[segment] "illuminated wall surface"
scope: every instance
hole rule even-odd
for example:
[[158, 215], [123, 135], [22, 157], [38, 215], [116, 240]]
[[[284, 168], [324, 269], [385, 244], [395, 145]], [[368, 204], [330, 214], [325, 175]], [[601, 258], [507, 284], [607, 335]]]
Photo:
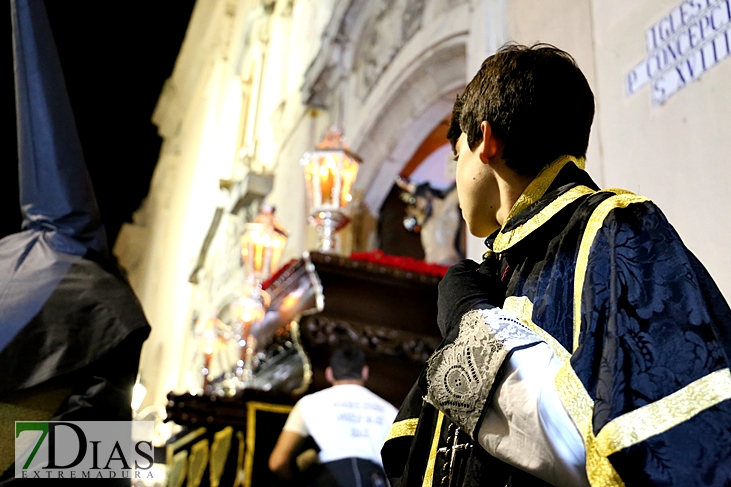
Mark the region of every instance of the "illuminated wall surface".
[[[573, 54], [595, 92], [597, 108], [586, 167], [601, 187], [622, 187], [649, 197], [661, 207], [689, 247], [701, 259], [726, 295], [731, 295], [730, 223], [731, 139], [727, 134], [731, 115], [731, 7], [729, 1], [621, 0], [606, 2], [595, 0], [373, 0], [280, 0], [275, 2], [198, 0], [174, 73], [163, 90], [153, 119], [165, 141], [148, 199], [120, 235], [116, 249], [154, 329], [143, 350], [142, 379], [149, 391], [144, 403], [164, 403], [166, 391], [188, 389], [191, 349], [192, 321], [222, 301], [238, 274], [239, 238], [252, 207], [232, 209], [246, 191], [263, 193], [290, 234], [283, 262], [314, 246], [316, 236], [306, 223], [304, 174], [298, 160], [321, 139], [330, 125], [341, 125], [352, 150], [364, 158], [352, 194], [362, 213], [358, 224], [345, 228], [341, 252], [373, 248], [374, 218], [393, 183], [393, 179], [436, 125], [450, 113], [453, 100], [489, 54], [506, 41], [551, 43]], [[252, 173], [272, 182], [271, 188], [251, 187]], [[478, 260], [482, 242], [470, 239], [467, 253]], [[556, 113], [558, 123], [572, 113]]]

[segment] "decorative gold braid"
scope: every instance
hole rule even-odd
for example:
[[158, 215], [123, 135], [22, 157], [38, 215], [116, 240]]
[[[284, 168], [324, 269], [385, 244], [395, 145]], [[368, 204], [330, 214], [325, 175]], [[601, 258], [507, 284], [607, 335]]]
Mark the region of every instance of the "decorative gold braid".
[[592, 487], [624, 486], [623, 481], [606, 456], [602, 456], [598, 450], [595, 436], [593, 432], [593, 416], [594, 402], [585, 389], [583, 384], [571, 366], [570, 362], [565, 362], [555, 377], [554, 382], [559, 396], [563, 404], [579, 431], [584, 441], [586, 454], [586, 471], [589, 482]]
[[606, 424], [599, 432], [596, 437], [597, 449], [601, 455], [607, 456], [669, 430], [705, 410], [727, 399], [731, 399], [731, 372], [728, 367], [711, 373], [693, 382], [674, 393], [652, 403], [648, 404], [616, 418]]
[[435, 464], [439, 441], [441, 434], [442, 423], [445, 415], [440, 411], [439, 411], [434, 435], [426, 468], [424, 473], [424, 477], [422, 487], [432, 487]]
[[[560, 397], [570, 415], [577, 426], [584, 440], [586, 451], [587, 475], [592, 486], [607, 486], [624, 485], [620, 477], [606, 456], [600, 453], [593, 429], [593, 415], [594, 403], [570, 364], [566, 362], [555, 378], [555, 383]], [[577, 258], [574, 278], [573, 353], [578, 347], [581, 328], [581, 311], [583, 290], [591, 247], [608, 214], [615, 209], [624, 208], [632, 204], [647, 201], [649, 199], [621, 190], [606, 190], [616, 194], [603, 202], [595, 209], [590, 217], [582, 237]]]
[[544, 340], [559, 360], [564, 363], [570, 360], [571, 355], [555, 338], [532, 321], [533, 307], [533, 303], [525, 296], [518, 297], [514, 296], [510, 296], [505, 299], [503, 307], [504, 311], [516, 317], [525, 325]]
[[539, 212], [524, 223], [512, 230], [499, 233], [495, 239], [493, 245], [493, 251], [499, 253], [508, 249], [519, 242], [548, 221], [567, 206], [583, 196], [595, 193], [595, 191], [585, 186], [576, 186], [554, 200]]
[[568, 162], [572, 162], [581, 169], [585, 168], [585, 160], [582, 158], [576, 158], [572, 156], [565, 155], [558, 158], [543, 168], [536, 177], [532, 180], [512, 207], [504, 223], [506, 223], [513, 217], [537, 201], [544, 196], [547, 190], [553, 182], [558, 174]]
[[575, 424], [584, 441], [586, 452], [586, 465], [587, 475], [593, 487], [624, 486], [623, 482], [607, 458], [598, 453], [592, 426], [594, 403], [570, 364], [570, 353], [552, 336], [533, 322], [532, 318], [533, 310], [533, 303], [526, 296], [516, 297], [511, 296], [506, 298], [503, 309], [516, 317], [545, 341], [563, 365], [554, 379], [555, 386], [564, 406]]
[[590, 217], [583, 234], [579, 249], [575, 270], [574, 283], [573, 346], [572, 352], [575, 352], [578, 346], [581, 328], [581, 313], [583, 289], [586, 276], [588, 261], [592, 245], [608, 214], [615, 209], [624, 208], [632, 204], [649, 201], [649, 199], [641, 196], [638, 196], [628, 192], [624, 192], [609, 198], [601, 203], [594, 211]]
[[384, 442], [385, 443], [393, 439], [405, 436], [414, 436], [417, 426], [419, 421], [418, 418], [411, 418], [393, 423]]
[[251, 487], [253, 471], [256, 435], [256, 412], [259, 411], [287, 414], [292, 410], [293, 406], [266, 403], [254, 401], [247, 402], [246, 444], [244, 470], [245, 472], [244, 487]]

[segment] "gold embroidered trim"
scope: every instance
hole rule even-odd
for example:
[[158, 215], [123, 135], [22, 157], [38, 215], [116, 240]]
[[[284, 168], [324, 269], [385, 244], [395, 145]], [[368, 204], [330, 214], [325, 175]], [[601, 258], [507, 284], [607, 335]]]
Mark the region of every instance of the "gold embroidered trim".
[[427, 464], [424, 475], [424, 479], [421, 487], [432, 487], [435, 464], [438, 447], [444, 415], [441, 411], [439, 411], [434, 435]]
[[582, 295], [590, 251], [594, 240], [597, 234], [603, 225], [605, 219], [612, 210], [620, 208], [624, 208], [632, 204], [648, 201], [650, 199], [627, 192], [624, 192], [609, 198], [601, 203], [594, 211], [590, 217], [582, 237], [577, 258], [575, 271], [574, 282], [573, 348], [572, 352], [576, 351], [578, 346], [581, 328], [581, 315]]
[[570, 353], [553, 337], [533, 322], [532, 318], [533, 310], [533, 304], [526, 296], [506, 298], [503, 308], [506, 312], [514, 315], [533, 331], [543, 338], [563, 365], [556, 376], [554, 382], [561, 401], [575, 424], [584, 441], [586, 453], [586, 466], [587, 476], [592, 487], [624, 486], [623, 482], [608, 459], [600, 454], [596, 447], [596, 440], [592, 427], [594, 403], [570, 364]]
[[535, 215], [521, 225], [510, 231], [498, 234], [494, 241], [493, 248], [494, 252], [503, 252], [523, 239], [544, 224], [563, 209], [584, 195], [593, 194], [595, 191], [585, 186], [578, 186], [571, 189], [554, 200]]
[[[594, 403], [570, 364], [566, 362], [555, 378], [555, 385], [563, 403], [585, 442], [587, 476], [592, 487], [624, 485], [620, 477], [606, 456], [601, 453], [596, 437], [593, 432], [593, 417]], [[601, 203], [591, 215], [581, 241], [577, 258], [574, 280], [573, 353], [578, 348], [581, 326], [581, 310], [583, 290], [591, 247], [608, 214], [614, 209], [627, 207], [631, 204], [647, 201], [649, 199], [621, 190], [608, 190], [611, 192], [618, 193]]]
[[565, 155], [558, 158], [544, 167], [534, 179], [529, 184], [514, 204], [503, 225], [508, 222], [511, 218], [537, 201], [542, 197], [553, 182], [558, 174], [568, 162], [572, 162], [582, 170], [585, 166], [585, 160], [582, 158], [576, 158], [572, 156]]
[[569, 362], [565, 362], [557, 374], [554, 381], [559, 396], [563, 404], [579, 431], [584, 441], [586, 454], [586, 471], [589, 482], [592, 487], [624, 486], [623, 481], [606, 456], [602, 456], [598, 450], [592, 424], [594, 403]]
[[385, 443], [392, 439], [405, 436], [414, 436], [418, 423], [418, 418], [410, 418], [404, 420], [393, 423], [384, 442]]
[[506, 298], [503, 307], [504, 311], [514, 316], [545, 341], [559, 360], [565, 363], [569, 361], [571, 355], [555, 338], [532, 321], [533, 309], [533, 304], [526, 296], [517, 297], [511, 296]]
[[252, 479], [255, 448], [256, 432], [256, 411], [271, 412], [285, 414], [289, 414], [293, 407], [286, 405], [272, 404], [254, 401], [249, 401], [247, 405], [246, 441], [244, 470], [245, 476], [243, 483], [244, 487], [251, 487]]
[[606, 424], [596, 436], [597, 448], [601, 455], [606, 456], [643, 441], [651, 437], [662, 433], [680, 424], [707, 409], [723, 401], [731, 398], [731, 370], [727, 368], [709, 374], [702, 378], [695, 381], [676, 392], [659, 400], [618, 417]]

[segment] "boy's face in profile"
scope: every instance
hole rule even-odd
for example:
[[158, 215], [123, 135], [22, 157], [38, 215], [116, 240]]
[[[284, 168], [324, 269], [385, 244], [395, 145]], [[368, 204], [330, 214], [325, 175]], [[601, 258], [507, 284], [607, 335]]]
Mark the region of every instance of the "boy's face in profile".
[[456, 180], [458, 196], [460, 207], [470, 233], [477, 237], [483, 238], [488, 236], [500, 227], [496, 217], [498, 206], [497, 182], [493, 169], [481, 156], [485, 142], [481, 140], [474, 150], [469, 147], [467, 134], [462, 132], [455, 145], [456, 173]]

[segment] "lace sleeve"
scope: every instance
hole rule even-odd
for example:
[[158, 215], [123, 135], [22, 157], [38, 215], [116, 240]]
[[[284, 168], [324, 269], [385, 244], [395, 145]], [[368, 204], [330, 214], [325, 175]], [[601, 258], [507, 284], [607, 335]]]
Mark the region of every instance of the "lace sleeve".
[[491, 309], [473, 310], [463, 315], [456, 340], [440, 349], [431, 356], [427, 364], [426, 375], [428, 386], [426, 400], [446, 415], [459, 427], [474, 439], [476, 430], [500, 370], [512, 351], [542, 342], [541, 338], [515, 318], [497, 307]]

